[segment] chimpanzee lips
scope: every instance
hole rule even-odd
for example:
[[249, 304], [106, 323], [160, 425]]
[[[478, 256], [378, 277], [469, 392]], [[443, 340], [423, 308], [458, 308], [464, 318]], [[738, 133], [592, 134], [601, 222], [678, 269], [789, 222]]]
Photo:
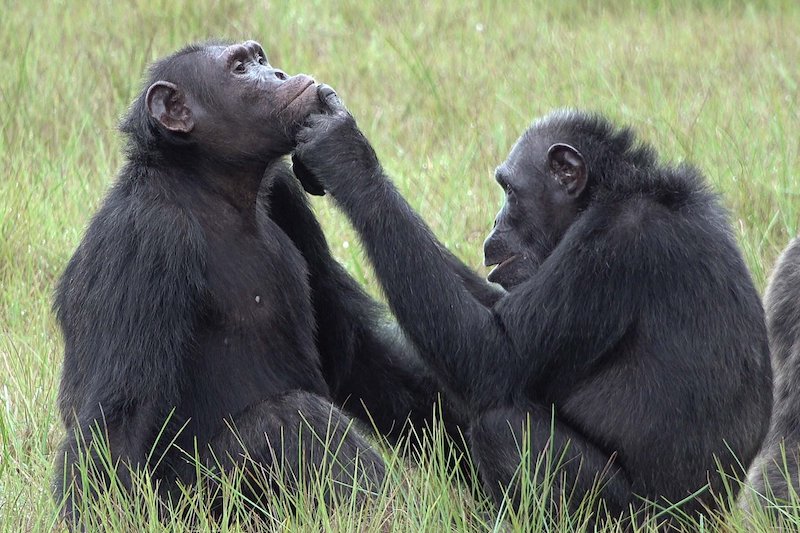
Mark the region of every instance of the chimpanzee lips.
[[485, 262], [485, 266], [490, 267], [488, 266], [493, 266], [497, 265], [497, 269], [498, 268], [510, 262], [519, 256], [515, 254], [505, 258], [497, 259], [496, 260], [487, 258]]
[[316, 85], [316, 81], [312, 78], [307, 76], [303, 76], [302, 83], [296, 93], [288, 99], [287, 103], [283, 106], [283, 110], [289, 107], [299, 98], [311, 87]]
[[495, 260], [491, 260], [487, 259], [485, 266], [495, 266], [486, 278], [490, 281], [493, 281], [497, 276], [498, 272], [499, 272], [520, 257], [517, 253], [504, 259]]

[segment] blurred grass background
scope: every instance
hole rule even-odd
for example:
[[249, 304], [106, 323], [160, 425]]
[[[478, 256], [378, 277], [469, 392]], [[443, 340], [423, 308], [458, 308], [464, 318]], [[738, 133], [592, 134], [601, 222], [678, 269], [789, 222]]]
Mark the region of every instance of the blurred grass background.
[[[757, 284], [762, 289], [775, 258], [800, 224], [800, 98], [800, 7], [797, 2], [674, 1], [436, 1], [413, 3], [347, 1], [265, 1], [164, 0], [19, 2], [2, 0], [0, 4], [0, 405], [0, 531], [48, 530], [56, 524], [49, 492], [53, 453], [62, 431], [54, 406], [63, 347], [50, 309], [54, 284], [122, 161], [116, 124], [139, 89], [146, 64], [190, 42], [217, 37], [260, 40], [273, 64], [291, 73], [306, 72], [335, 87], [354, 114], [401, 190], [444, 242], [467, 262], [483, 272], [481, 244], [502, 198], [491, 174], [523, 129], [536, 117], [558, 107], [575, 107], [602, 112], [617, 122], [630, 124], [668, 160], [689, 160], [701, 168], [729, 208], [738, 239]], [[480, 511], [470, 499], [441, 498], [447, 480], [412, 475], [397, 492], [404, 511], [374, 527], [393, 530], [479, 530], [483, 527], [453, 517]], [[377, 295], [376, 285], [351, 229], [323, 198], [313, 201], [336, 255]], [[353, 521], [322, 524], [322, 529], [343, 530], [366, 528]], [[313, 523], [296, 523], [285, 528], [315, 530]]]

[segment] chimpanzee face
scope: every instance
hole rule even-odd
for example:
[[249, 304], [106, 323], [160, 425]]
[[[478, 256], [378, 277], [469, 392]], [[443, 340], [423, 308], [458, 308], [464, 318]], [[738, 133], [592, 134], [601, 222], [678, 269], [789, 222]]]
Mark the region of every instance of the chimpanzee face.
[[253, 41], [226, 46], [212, 45], [176, 59], [171, 79], [154, 81], [147, 91], [146, 104], [150, 114], [164, 128], [174, 134], [185, 137], [207, 155], [227, 161], [269, 161], [292, 150], [295, 135], [308, 114], [322, 110], [315, 81], [307, 75], [290, 76], [270, 64], [261, 46]]
[[495, 220], [494, 227], [484, 243], [485, 265], [490, 266], [496, 265], [488, 277], [489, 281], [495, 282], [509, 290], [531, 277], [545, 259], [549, 256], [577, 215], [577, 199], [585, 188], [587, 173], [584, 160], [579, 151], [567, 144], [560, 142], [546, 131], [538, 131], [534, 128], [526, 132], [516, 143], [506, 161], [497, 168], [495, 177], [505, 194], [504, 202]]

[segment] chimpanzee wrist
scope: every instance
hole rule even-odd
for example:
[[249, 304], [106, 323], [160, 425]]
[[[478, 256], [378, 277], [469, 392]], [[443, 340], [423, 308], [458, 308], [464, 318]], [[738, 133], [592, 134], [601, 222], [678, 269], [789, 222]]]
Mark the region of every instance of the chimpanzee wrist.
[[369, 189], [376, 184], [386, 180], [382, 167], [379, 163], [367, 164], [363, 161], [352, 161], [341, 163], [329, 174], [327, 174], [324, 180], [326, 191], [335, 197], [341, 195]]

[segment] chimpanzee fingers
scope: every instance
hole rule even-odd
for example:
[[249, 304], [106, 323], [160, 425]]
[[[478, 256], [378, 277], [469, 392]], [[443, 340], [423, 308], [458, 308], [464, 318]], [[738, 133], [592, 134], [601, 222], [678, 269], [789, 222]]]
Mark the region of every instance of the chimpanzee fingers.
[[305, 165], [301, 160], [297, 153], [292, 153], [292, 160], [293, 172], [306, 192], [312, 195], [319, 196], [324, 196], [325, 190], [321, 183]]
[[301, 128], [295, 136], [295, 141], [297, 146], [310, 143], [326, 133], [331, 128], [335, 122], [335, 116], [326, 112], [322, 113], [312, 114], [307, 117], [303, 123]]
[[348, 114], [348, 112], [342, 101], [333, 88], [326, 84], [320, 84], [318, 88], [318, 97], [323, 106], [328, 114], [338, 115], [339, 114]]

